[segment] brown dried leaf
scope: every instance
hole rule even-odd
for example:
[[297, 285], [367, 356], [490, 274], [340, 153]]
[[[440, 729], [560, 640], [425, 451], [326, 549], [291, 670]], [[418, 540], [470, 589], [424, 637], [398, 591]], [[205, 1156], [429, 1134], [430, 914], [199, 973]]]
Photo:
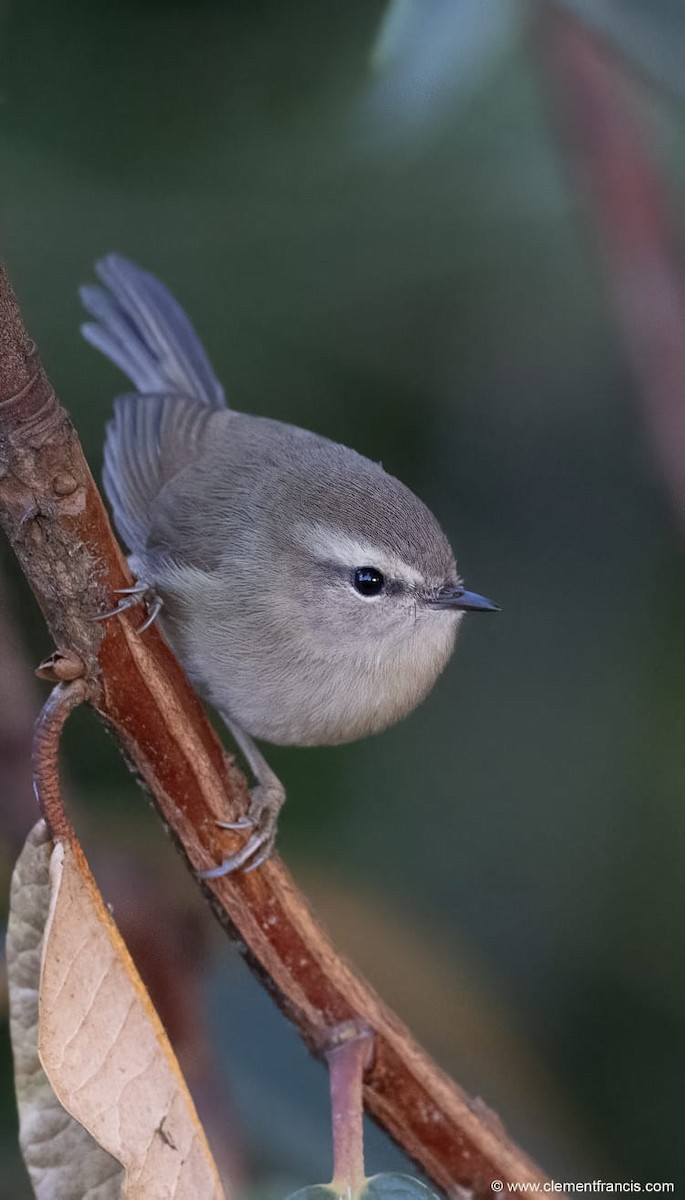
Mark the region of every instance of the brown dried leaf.
[[125, 1170], [120, 1193], [93, 1192], [93, 1196], [121, 1195], [122, 1200], [221, 1200], [224, 1195], [202, 1128], [163, 1029], [118, 932], [102, 900], [78, 846], [58, 842], [51, 854], [49, 868], [49, 905], [45, 919], [40, 988], [38, 1049], [43, 1068], [61, 1104]]
[[20, 1130], [19, 1137], [22, 1153], [38, 1200], [114, 1200], [121, 1200], [124, 1174], [122, 1166], [99, 1146], [83, 1126], [66, 1112], [57, 1098], [41, 1065], [38, 1054], [38, 1025], [41, 948], [50, 895], [49, 864], [54, 847], [42, 820], [30, 832], [13, 873], [7, 941], [7, 954], [11, 1034]]

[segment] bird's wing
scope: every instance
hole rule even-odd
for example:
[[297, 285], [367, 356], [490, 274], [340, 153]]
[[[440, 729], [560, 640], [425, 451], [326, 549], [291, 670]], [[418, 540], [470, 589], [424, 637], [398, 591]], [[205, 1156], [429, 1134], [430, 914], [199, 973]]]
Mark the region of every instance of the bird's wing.
[[165, 394], [183, 396], [211, 409], [225, 408], [224, 390], [216, 377], [203, 347], [183, 309], [159, 280], [122, 256], [111, 254], [96, 264], [96, 273], [103, 286], [90, 285], [79, 289], [85, 310], [96, 319], [81, 326], [84, 337], [120, 368], [129, 378], [141, 396]]
[[104, 455], [103, 483], [112, 508], [118, 530], [130, 550], [139, 555], [145, 550], [155, 519], [155, 502], [164, 487], [200, 455], [202, 438], [208, 423], [216, 414], [206, 407], [177, 396], [148, 396], [143, 399], [137, 394], [120, 396], [115, 402], [114, 417], [108, 424]]

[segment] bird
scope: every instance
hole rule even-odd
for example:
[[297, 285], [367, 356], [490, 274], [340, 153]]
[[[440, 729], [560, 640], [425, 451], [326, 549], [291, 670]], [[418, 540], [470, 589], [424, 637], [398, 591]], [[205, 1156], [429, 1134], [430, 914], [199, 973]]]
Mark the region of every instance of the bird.
[[217, 824], [247, 831], [242, 848], [202, 874], [206, 879], [257, 868], [272, 852], [285, 791], [256, 742], [298, 747], [343, 744], [378, 732], [408, 715], [427, 695], [450, 658], [464, 613], [497, 611], [497, 605], [464, 587], [449, 540], [429, 508], [407, 487], [376, 462], [324, 436], [278, 420], [242, 413], [230, 407], [202, 344], [180, 304], [154, 275], [114, 252], [95, 263], [98, 282], [79, 289], [89, 320], [81, 327], [84, 338], [126, 374], [135, 391], [117, 397], [105, 439], [103, 484], [136, 581], [102, 619], [145, 600], [149, 614], [140, 631], [156, 619], [195, 687], [220, 714], [254, 776], [248, 810], [241, 820]]

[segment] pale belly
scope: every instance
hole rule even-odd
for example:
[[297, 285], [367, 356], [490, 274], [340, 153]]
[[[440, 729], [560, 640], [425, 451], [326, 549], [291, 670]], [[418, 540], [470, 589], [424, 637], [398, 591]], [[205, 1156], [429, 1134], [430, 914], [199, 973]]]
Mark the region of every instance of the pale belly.
[[225, 593], [213, 579], [198, 572], [176, 569], [155, 582], [165, 602], [161, 619], [162, 629], [197, 689], [210, 703], [256, 739], [283, 745], [319, 745], [347, 743], [380, 731], [407, 716], [428, 694], [452, 653], [461, 614], [452, 611], [427, 614], [421, 622], [411, 621], [394, 636], [362, 645], [357, 641], [349, 654], [338, 643], [316, 652], [302, 646], [288, 631], [277, 633], [244, 609], [227, 619]]
[[379, 732], [405, 717], [426, 697], [451, 655], [457, 630], [457, 621], [447, 621], [437, 637], [429, 645], [407, 646], [387, 655], [376, 656], [371, 662], [341, 656], [333, 660], [288, 661], [238, 653], [221, 656], [218, 649], [208, 661], [203, 652], [180, 652], [180, 657], [194, 682], [209, 701], [256, 739], [282, 745], [331, 745], [354, 741]]

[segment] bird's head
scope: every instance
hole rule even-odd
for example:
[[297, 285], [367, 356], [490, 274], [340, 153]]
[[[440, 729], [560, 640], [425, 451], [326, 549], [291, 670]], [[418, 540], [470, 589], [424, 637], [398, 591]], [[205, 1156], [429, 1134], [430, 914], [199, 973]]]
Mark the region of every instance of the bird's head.
[[320, 488], [310, 478], [306, 492], [298, 488], [297, 502], [287, 505], [298, 517], [279, 531], [286, 544], [280, 560], [284, 568], [282, 597], [288, 596], [290, 627], [301, 631], [303, 653], [330, 675], [331, 685], [344, 691], [340, 702], [349, 702], [350, 716], [367, 709], [377, 729], [406, 714], [426, 695], [449, 658], [463, 613], [496, 611], [497, 605], [464, 587], [449, 542], [431, 511], [409, 489], [376, 465], [355, 455], [353, 462], [345, 461], [328, 470]]

